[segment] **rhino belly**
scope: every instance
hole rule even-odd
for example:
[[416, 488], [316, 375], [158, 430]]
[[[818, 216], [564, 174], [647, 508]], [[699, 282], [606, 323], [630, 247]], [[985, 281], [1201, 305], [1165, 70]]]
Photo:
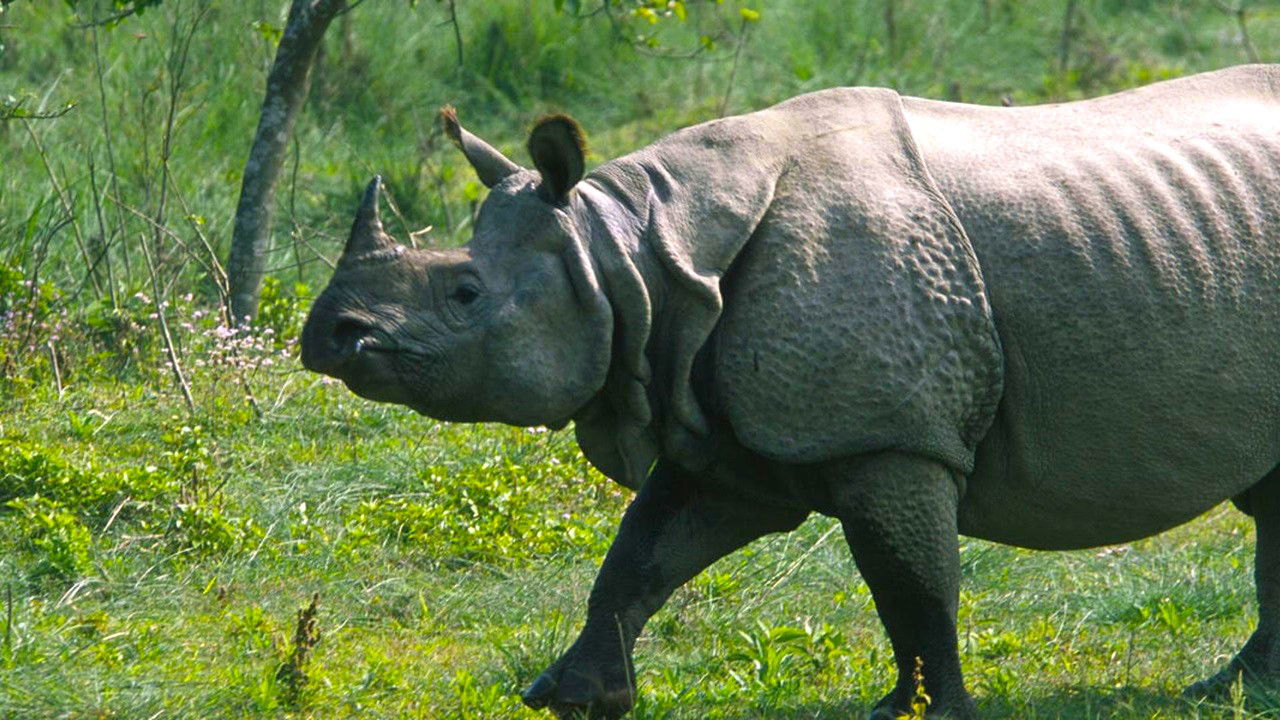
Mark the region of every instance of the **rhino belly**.
[[1257, 482], [1280, 463], [1280, 203], [1280, 150], [1272, 133], [1264, 137], [1245, 128], [1162, 141], [1142, 140], [1042, 156], [1032, 177], [988, 179], [943, 172], [940, 181], [969, 233], [988, 288], [1005, 359], [1004, 393], [993, 425], [979, 446], [960, 515], [963, 533], [1028, 547], [1072, 548], [1126, 541], [1153, 534], [1191, 519]]

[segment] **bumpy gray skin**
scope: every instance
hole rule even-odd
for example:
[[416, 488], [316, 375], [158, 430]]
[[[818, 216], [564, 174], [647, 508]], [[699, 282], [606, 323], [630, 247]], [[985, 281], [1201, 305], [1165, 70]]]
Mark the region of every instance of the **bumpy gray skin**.
[[836, 89], [802, 96], [763, 111], [688, 128], [583, 176], [583, 148], [576, 125], [564, 116], [543, 120], [529, 137], [536, 171], [522, 169], [443, 114], [446, 129], [490, 188], [469, 245], [452, 251], [407, 250], [386, 236], [377, 215], [378, 182], [371, 183], [334, 280], [315, 305], [303, 335], [303, 363], [345, 381], [356, 393], [449, 420], [563, 425], [572, 420], [583, 452], [604, 474], [638, 491], [595, 583], [581, 637], [524, 694], [525, 702], [563, 716], [619, 717], [635, 700], [630, 652], [643, 625], [673, 591], [716, 559], [767, 533], [789, 531], [815, 511], [838, 518], [893, 645], [900, 677], [871, 717], [893, 717], [910, 699], [915, 658], [922, 658], [932, 717], [973, 718], [977, 711], [961, 677], [956, 640], [959, 533], [1031, 548], [1078, 548], [1137, 539], [1185, 522], [1228, 498], [1256, 518], [1259, 624], [1241, 653], [1216, 675], [1187, 689], [1196, 696], [1220, 693], [1243, 671], [1247, 682], [1271, 686], [1280, 675], [1280, 334], [1280, 69], [1249, 65], [1088, 101], [1030, 108], [986, 108], [906, 98], [883, 89]]

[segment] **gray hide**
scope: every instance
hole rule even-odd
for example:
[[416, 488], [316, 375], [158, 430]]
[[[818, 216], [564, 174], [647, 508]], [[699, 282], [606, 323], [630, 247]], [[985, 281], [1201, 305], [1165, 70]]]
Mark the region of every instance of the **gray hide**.
[[[666, 408], [655, 429], [647, 423], [653, 412], [638, 400], [613, 416], [576, 418], [583, 450], [604, 472], [629, 484], [660, 450], [691, 469], [704, 469], [713, 459], [708, 421], [692, 384], [694, 357], [705, 348], [714, 367], [714, 397], [738, 441], [766, 457], [790, 463], [808, 463], [886, 448], [919, 451], [967, 473], [1000, 393], [1000, 355], [980, 274], [961, 227], [928, 176], [904, 120], [898, 95], [884, 89], [839, 89], [803, 96], [758, 113], [701, 124], [595, 170], [578, 188], [585, 202], [610, 218], [609, 202], [624, 204], [624, 216], [643, 219], [639, 240], [661, 267], [663, 281], [642, 283], [664, 293], [662, 314], [635, 302], [615, 305], [623, 340], [635, 356], [646, 344], [654, 316], [675, 326], [661, 329], [660, 351], [646, 354], [656, 366], [657, 405]], [[603, 266], [608, 288], [631, 281], [636, 271], [609, 265], [639, 250], [622, 246], [610, 249]], [[611, 452], [611, 438], [654, 435], [635, 444], [650, 449]], [[607, 395], [609, 401], [641, 395], [637, 390]], [[637, 357], [635, 377], [644, 378], [645, 357]], [[610, 231], [604, 242], [636, 234]], [[736, 302], [725, 308], [725, 292], [733, 292]]]
[[1256, 65], [1192, 77], [1081, 103], [1025, 108], [983, 108], [905, 98], [904, 112], [931, 173], [969, 235], [986, 283], [1005, 357], [1004, 396], [992, 429], [982, 442], [961, 510], [960, 529], [1004, 542], [1040, 548], [1067, 548], [1118, 542], [1155, 533], [1187, 520], [1255, 483], [1280, 461], [1280, 251], [1280, 72]]
[[560, 115], [537, 124], [528, 141], [537, 172], [522, 168], [462, 128], [451, 108], [442, 113], [447, 130], [490, 189], [468, 246], [450, 251], [413, 251], [394, 245], [377, 219], [378, 182], [372, 182], [336, 276], [313, 310], [302, 339], [306, 366], [341, 378], [357, 393], [445, 419], [562, 425], [572, 419], [584, 455], [607, 476], [638, 491], [602, 566], [578, 640], [527, 689], [524, 702], [562, 716], [619, 717], [635, 702], [631, 650], [644, 624], [674, 590], [718, 558], [765, 534], [793, 529], [813, 510], [838, 517], [894, 647], [898, 683], [871, 711], [874, 718], [894, 718], [911, 700], [915, 657], [923, 658], [933, 717], [973, 718], [978, 708], [965, 689], [955, 640], [959, 579], [957, 532], [1034, 548], [1076, 548], [1139, 538], [1179, 524], [1230, 498], [1257, 520], [1258, 629], [1228, 666], [1188, 692], [1222, 697], [1241, 671], [1250, 685], [1280, 685], [1280, 278], [1280, 69], [1248, 65], [1082, 102], [1026, 108], [987, 108], [901, 97], [888, 89], [844, 88], [807, 94], [762, 111], [693, 126], [585, 174], [583, 138], [572, 120]]

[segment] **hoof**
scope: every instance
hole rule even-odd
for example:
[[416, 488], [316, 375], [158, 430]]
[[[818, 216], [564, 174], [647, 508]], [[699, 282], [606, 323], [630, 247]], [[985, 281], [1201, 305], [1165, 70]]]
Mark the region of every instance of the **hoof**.
[[1280, 707], [1280, 677], [1270, 673], [1262, 677], [1243, 666], [1237, 661], [1233, 661], [1227, 667], [1210, 677], [1187, 686], [1182, 692], [1183, 699], [1192, 702], [1208, 702], [1220, 704], [1233, 703], [1238, 693], [1242, 693], [1245, 701], [1252, 707], [1262, 707], [1273, 708]]
[[1181, 694], [1184, 699], [1190, 701], [1200, 701], [1204, 700], [1217, 701], [1229, 699], [1233, 688], [1239, 680], [1240, 672], [1233, 673], [1223, 670], [1211, 677], [1195, 682], [1183, 689]]
[[[949, 701], [934, 697], [933, 703], [926, 710], [925, 716], [930, 720], [976, 720], [978, 716], [976, 704], [972, 697], [965, 693], [954, 697]], [[875, 705], [867, 720], [896, 720], [902, 717], [912, 717], [910, 710], [904, 702], [900, 708], [895, 701], [894, 693], [890, 693]]]
[[521, 694], [522, 703], [533, 709], [550, 709], [560, 720], [615, 720], [626, 714], [635, 705], [632, 679], [624, 667], [612, 672], [602, 672], [593, 666], [577, 662], [572, 651], [533, 681]]

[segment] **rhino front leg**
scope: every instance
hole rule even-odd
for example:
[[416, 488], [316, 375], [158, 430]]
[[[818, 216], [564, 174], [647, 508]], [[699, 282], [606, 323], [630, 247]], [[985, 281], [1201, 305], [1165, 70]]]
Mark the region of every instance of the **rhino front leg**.
[[647, 619], [660, 608], [673, 591], [716, 560], [767, 533], [792, 530], [805, 520], [808, 511], [742, 501], [716, 490], [667, 463], [660, 461], [625, 513], [617, 535], [605, 559], [590, 596], [585, 626], [575, 643], [525, 690], [521, 698], [530, 708], [550, 708], [559, 718], [616, 718], [626, 713], [634, 703], [634, 672], [630, 661], [634, 643]]
[[1234, 500], [1241, 510], [1254, 517], [1256, 527], [1255, 578], [1259, 618], [1257, 627], [1239, 653], [1215, 675], [1193, 684], [1184, 690], [1184, 697], [1195, 700], [1205, 698], [1225, 700], [1229, 696], [1232, 687], [1242, 675], [1244, 688], [1251, 693], [1266, 696], [1274, 703], [1280, 690], [1280, 468], [1269, 473], [1264, 479]]
[[871, 720], [895, 718], [907, 711], [915, 690], [916, 657], [922, 661], [925, 690], [932, 699], [927, 716], [969, 720], [976, 717], [976, 706], [965, 688], [959, 662], [956, 633], [959, 575], [957, 516], [958, 488], [951, 470], [931, 460], [909, 454], [886, 452], [828, 465], [825, 469], [838, 515], [857, 566], [869, 588], [892, 645], [898, 672], [897, 685], [872, 709]]

